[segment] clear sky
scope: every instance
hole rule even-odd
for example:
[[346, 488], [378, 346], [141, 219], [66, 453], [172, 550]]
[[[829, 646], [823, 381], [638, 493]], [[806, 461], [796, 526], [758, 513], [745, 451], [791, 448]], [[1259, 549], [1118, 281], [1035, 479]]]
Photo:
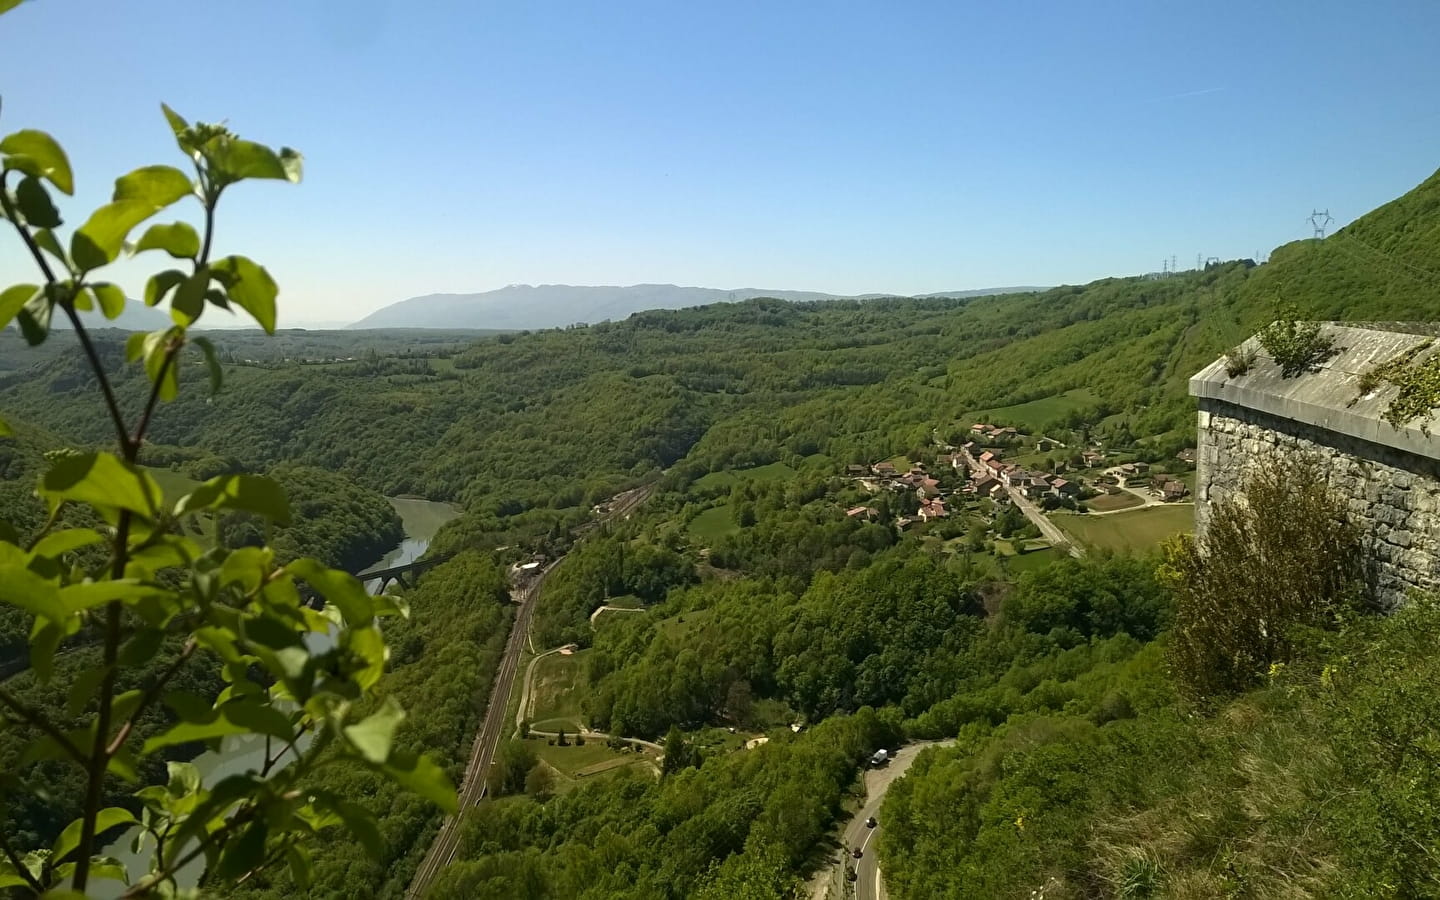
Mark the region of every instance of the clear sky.
[[[192, 119], [224, 120], [245, 137], [302, 150], [308, 163], [301, 187], [264, 182], [229, 195], [217, 247], [264, 262], [282, 284], [282, 321], [354, 320], [387, 303], [423, 293], [481, 291], [517, 282], [599, 284], [666, 282], [707, 286], [913, 293], [1004, 285], [1048, 285], [1158, 269], [1163, 257], [1245, 257], [1309, 234], [1306, 216], [1318, 205], [1343, 223], [1406, 191], [1440, 167], [1440, 3], [1338, 0], [1190, 3], [1163, 0], [1018, 2], [624, 2], [312, 0], [33, 0], [0, 19], [0, 129], [43, 127], [66, 144], [82, 184], [71, 218], [106, 199], [112, 178], [140, 164], [180, 160], [158, 108], [162, 99]], [[10, 240], [0, 243], [0, 276], [22, 278], [21, 261]]]

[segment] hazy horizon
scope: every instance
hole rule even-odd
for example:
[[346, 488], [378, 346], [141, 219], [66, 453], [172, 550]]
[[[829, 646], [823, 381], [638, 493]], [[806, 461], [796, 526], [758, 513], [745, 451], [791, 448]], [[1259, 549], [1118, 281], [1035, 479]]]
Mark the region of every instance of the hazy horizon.
[[[128, 53], [118, 65], [115, 48], [149, 46], [190, 18], [191, 7], [174, 0], [131, 6], [91, 0], [33, 0], [5, 18], [14, 51], [0, 61], [5, 127], [51, 130], [73, 155], [79, 195], [62, 209], [72, 225], [106, 197], [113, 178], [140, 164], [181, 162], [158, 108], [163, 100], [191, 119], [226, 120], [239, 134], [306, 154], [303, 185], [260, 184], [226, 197], [216, 249], [249, 254], [269, 267], [282, 287], [282, 322], [353, 322], [386, 305], [423, 294], [483, 292], [512, 283], [602, 285], [649, 283], [908, 295], [994, 286], [1069, 284], [1160, 269], [1162, 259], [1245, 258], [1310, 234], [1305, 216], [1328, 207], [1338, 227], [1413, 187], [1440, 166], [1440, 121], [1427, 94], [1440, 72], [1430, 41], [1440, 29], [1440, 6], [1400, 2], [1265, 9], [1235, 2], [1208, 9], [1043, 3], [1024, 14], [935, 3], [893, 9], [742, 4], [710, 9], [658, 4], [535, 6], [436, 2], [419, 14], [385, 0], [328, 8], [258, 0], [198, 41], [166, 41], [166, 53]], [[137, 296], [150, 259], [116, 267], [116, 280]], [[15, 246], [0, 248], [0, 272], [15, 281], [29, 273]], [[66, 65], [53, 65], [53, 47], [66, 46]], [[211, 76], [214, 58], [237, 66]]]

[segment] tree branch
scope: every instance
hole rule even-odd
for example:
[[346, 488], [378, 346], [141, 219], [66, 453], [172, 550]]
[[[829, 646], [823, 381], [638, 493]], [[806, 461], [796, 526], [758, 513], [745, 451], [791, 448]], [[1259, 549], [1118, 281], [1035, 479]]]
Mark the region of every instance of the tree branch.
[[70, 302], [59, 304], [70, 321], [90, 365], [100, 384], [107, 408], [124, 455], [132, 462], [133, 452], [119, 405], [108, 377], [86, 329]]
[[107, 748], [107, 754], [113, 756], [124, 744], [139, 719], [153, 704], [168, 683], [191, 657], [198, 646], [196, 639], [192, 636], [186, 643], [180, 654], [161, 676], [144, 694], [135, 710], [119, 730]]
[[58, 744], [81, 765], [88, 764], [88, 758], [71, 740], [41, 713], [31, 709], [0, 688], [0, 703], [17, 713], [26, 722], [44, 733]]
[[[118, 600], [108, 603], [104, 655], [105, 676], [101, 684], [93, 753], [88, 762], [88, 784], [75, 872], [72, 885], [75, 891], [83, 893], [87, 886], [91, 859], [94, 855], [97, 818], [103, 798], [103, 784], [110, 757], [108, 734], [111, 724], [117, 672], [116, 663], [121, 634], [122, 607]], [[116, 558], [117, 568], [123, 574], [129, 519], [122, 513]]]
[[183, 345], [180, 341], [176, 340], [167, 351], [158, 371], [143, 413], [129, 444], [133, 447], [136, 459], [158, 401], [161, 387], [168, 372]]

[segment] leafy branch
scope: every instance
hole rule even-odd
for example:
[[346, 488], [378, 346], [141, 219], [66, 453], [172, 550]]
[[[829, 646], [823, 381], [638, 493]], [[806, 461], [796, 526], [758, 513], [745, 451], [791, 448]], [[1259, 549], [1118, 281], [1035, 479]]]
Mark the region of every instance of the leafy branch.
[[[222, 126], [188, 122], [164, 107], [177, 144], [194, 166], [194, 178], [170, 166], [144, 166], [117, 179], [111, 199], [71, 233], [67, 249], [55, 235], [62, 222], [48, 191], [73, 192], [71, 166], [59, 144], [43, 131], [19, 131], [0, 139], [0, 210], [28, 250], [42, 281], [0, 290], [0, 329], [15, 320], [31, 345], [47, 341], [56, 309], [68, 319], [114, 426], [118, 452], [54, 453], [36, 491], [50, 511], [43, 528], [28, 541], [0, 519], [0, 601], [33, 617], [30, 659], [38, 680], [53, 678], [54, 658], [64, 637], [97, 625], [102, 638], [99, 662], [72, 675], [71, 716], [88, 700], [96, 705], [92, 724], [69, 732], [38, 707], [0, 687], [6, 718], [36, 733], [23, 758], [73, 762], [85, 780], [81, 815], [45, 850], [23, 851], [0, 839], [0, 886], [21, 886], [39, 894], [63, 886], [83, 896], [95, 878], [124, 876], [113, 861], [96, 857], [98, 835], [136, 820], [122, 807], [103, 808], [109, 775], [169, 747], [241, 734], [264, 735], [268, 752], [262, 770], [204, 786], [195, 767], [170, 763], [171, 783], [141, 788], [142, 834], [155, 837], [157, 860], [124, 896], [145, 896], [168, 885], [188, 862], [205, 856], [204, 886], [241, 880], [284, 858], [301, 888], [309, 883], [309, 857], [302, 842], [322, 828], [342, 824], [379, 854], [372, 814], [299, 785], [301, 779], [340, 759], [355, 759], [450, 811], [455, 808], [455, 792], [439, 768], [422, 757], [392, 750], [394, 732], [404, 715], [396, 703], [366, 704], [384, 669], [386, 650], [376, 619], [404, 611], [389, 598], [370, 597], [356, 578], [304, 558], [280, 567], [270, 547], [202, 549], [186, 536], [200, 518], [232, 510], [286, 525], [290, 511], [282, 489], [269, 479], [238, 473], [211, 478], [167, 509], [157, 482], [137, 462], [160, 405], [177, 397], [183, 352], [192, 343], [202, 349], [214, 390], [224, 377], [211, 344], [188, 333], [209, 307], [247, 311], [267, 333], [275, 330], [277, 287], [265, 269], [243, 255], [212, 259], [218, 201], [230, 186], [250, 179], [300, 180], [300, 154], [243, 140]], [[148, 307], [167, 303], [173, 326], [126, 340], [125, 362], [142, 366], [150, 385], [138, 418], [128, 423], [105, 365], [79, 313], [96, 309], [113, 321], [129, 302], [120, 287], [92, 276], [124, 255], [158, 250], [189, 265], [153, 274], [144, 287]], [[179, 673], [200, 657], [218, 666], [227, 688], [208, 700], [171, 689]], [[178, 637], [184, 644], [143, 690], [120, 692], [122, 670], [145, 667], [164, 643]], [[129, 235], [146, 220], [189, 196], [200, 202], [203, 230], [182, 222], [151, 225], [133, 243]], [[106, 565], [86, 571], [67, 562], [67, 552], [89, 544], [107, 548]], [[54, 530], [72, 509], [90, 510], [107, 527]], [[158, 734], [139, 734], [141, 722], [162, 702], [174, 722]], [[301, 603], [301, 580], [327, 601], [323, 614]], [[332, 632], [334, 649], [312, 650], [306, 635]], [[24, 790], [19, 779], [4, 779], [3, 790]], [[304, 737], [314, 737], [309, 754], [297, 752]], [[127, 628], [137, 636], [121, 650]]]

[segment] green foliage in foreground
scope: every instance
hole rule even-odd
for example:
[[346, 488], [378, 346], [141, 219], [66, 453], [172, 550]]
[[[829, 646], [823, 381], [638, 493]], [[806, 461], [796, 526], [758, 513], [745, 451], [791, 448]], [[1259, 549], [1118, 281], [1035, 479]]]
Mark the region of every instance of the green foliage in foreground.
[[[464, 773], [471, 745], [483, 716], [513, 615], [504, 574], [492, 561], [475, 553], [464, 553], [426, 573], [407, 599], [413, 615], [386, 623], [385, 635], [392, 652], [387, 671], [375, 689], [380, 701], [416, 711], [394, 733], [395, 746], [403, 752], [426, 753], [456, 784]], [[306, 896], [401, 898], [440, 826], [440, 810], [360, 764], [326, 755], [325, 785], [375, 817], [380, 841], [377, 854], [340, 833], [322, 836], [316, 850], [314, 884]], [[268, 898], [293, 898], [302, 889], [289, 872], [262, 873], [225, 896]]]
[[1169, 660], [1178, 685], [1192, 699], [1203, 701], [1237, 692], [1257, 684], [1274, 664], [1287, 662], [1293, 652], [1291, 632], [1296, 626], [1323, 627], [1358, 613], [1363, 589], [1364, 557], [1361, 532], [1346, 520], [1345, 501], [1330, 492], [1316, 462], [1287, 468], [1269, 467], [1253, 472], [1242, 487], [1242, 496], [1215, 498], [1204, 537], [1181, 536], [1166, 543], [1162, 576], [1176, 596], [1176, 627], [1171, 638]]
[[[1440, 754], [1433, 742], [1433, 723], [1440, 719], [1440, 696], [1433, 688], [1440, 671], [1433, 649], [1440, 636], [1440, 606], [1419, 601], [1389, 618], [1361, 620], [1343, 634], [1314, 639], [1302, 657], [1273, 676], [1269, 684], [1223, 706], [1213, 717], [1180, 716], [1169, 703], [1102, 726], [1075, 716], [1012, 719], [1000, 727], [970, 729], [955, 749], [929, 751], [891, 791], [881, 815], [888, 826], [879, 843], [890, 893], [897, 898], [1026, 898], [1043, 888], [1047, 898], [1113, 897], [1432, 897], [1440, 893], [1440, 866], [1431, 850], [1440, 842]], [[1154, 673], [1131, 672], [1118, 684], [1138, 687]]]
[[[111, 202], [99, 208], [62, 243], [55, 230], [63, 224], [49, 192], [73, 193], [74, 179], [64, 150], [46, 133], [24, 129], [0, 139], [0, 209], [35, 264], [38, 282], [0, 290], [0, 330], [14, 321], [33, 346], [47, 342], [56, 315], [68, 319], [104, 404], [117, 453], [64, 451], [49, 454], [35, 492], [45, 508], [44, 524], [0, 522], [0, 602], [29, 619], [29, 673], [0, 687], [0, 794], [7, 802], [0, 832], [0, 888], [31, 894], [85, 896], [99, 879], [119, 880], [124, 897], [172, 896], [180, 869], [201, 860], [205, 889], [243, 881], [282, 861], [302, 887], [314, 877], [310, 849], [322, 832], [343, 825], [374, 855], [383, 850], [373, 815], [316, 775], [331, 760], [356, 764], [441, 806], [454, 808], [454, 792], [436, 764], [393, 743], [405, 712], [393, 697], [374, 696], [388, 653], [377, 618], [404, 612], [390, 597], [369, 597], [356, 579], [308, 557], [281, 564], [271, 547], [205, 548], [191, 538], [203, 520], [235, 511], [283, 524], [291, 520], [285, 493], [274, 481], [249, 475], [222, 474], [170, 499], [138, 461], [158, 404], [178, 396], [180, 362], [191, 347], [199, 350], [215, 391], [223, 378], [211, 344], [188, 330], [211, 307], [242, 310], [273, 331], [277, 288], [264, 269], [245, 256], [211, 257], [216, 207], [225, 190], [247, 179], [299, 180], [299, 155], [240, 139], [221, 126], [188, 123], [166, 106], [165, 114], [194, 175], [163, 165], [143, 167], [117, 179]], [[147, 282], [147, 304], [168, 303], [173, 327], [127, 338], [124, 355], [145, 386], [138, 412], [123, 409], [78, 313], [95, 309], [113, 319], [128, 303], [121, 288], [94, 277], [121, 254], [161, 250], [185, 269], [165, 269]], [[163, 779], [156, 767], [178, 748], [199, 743], [214, 747], [234, 734], [265, 737], [264, 763], [205, 785], [194, 765], [170, 761]], [[104, 833], [138, 826], [134, 848], [149, 864], [136, 873], [98, 853]], [[132, 230], [187, 197], [200, 202], [203, 228], [183, 222], [152, 225], [131, 244]], [[57, 658], [61, 644], [83, 630], [98, 633], [97, 646]], [[56, 837], [45, 816], [77, 815]], [[285, 765], [281, 759], [307, 739], [312, 751]], [[302, 587], [325, 599], [323, 612], [302, 601]], [[120, 782], [133, 794], [118, 800]]]

